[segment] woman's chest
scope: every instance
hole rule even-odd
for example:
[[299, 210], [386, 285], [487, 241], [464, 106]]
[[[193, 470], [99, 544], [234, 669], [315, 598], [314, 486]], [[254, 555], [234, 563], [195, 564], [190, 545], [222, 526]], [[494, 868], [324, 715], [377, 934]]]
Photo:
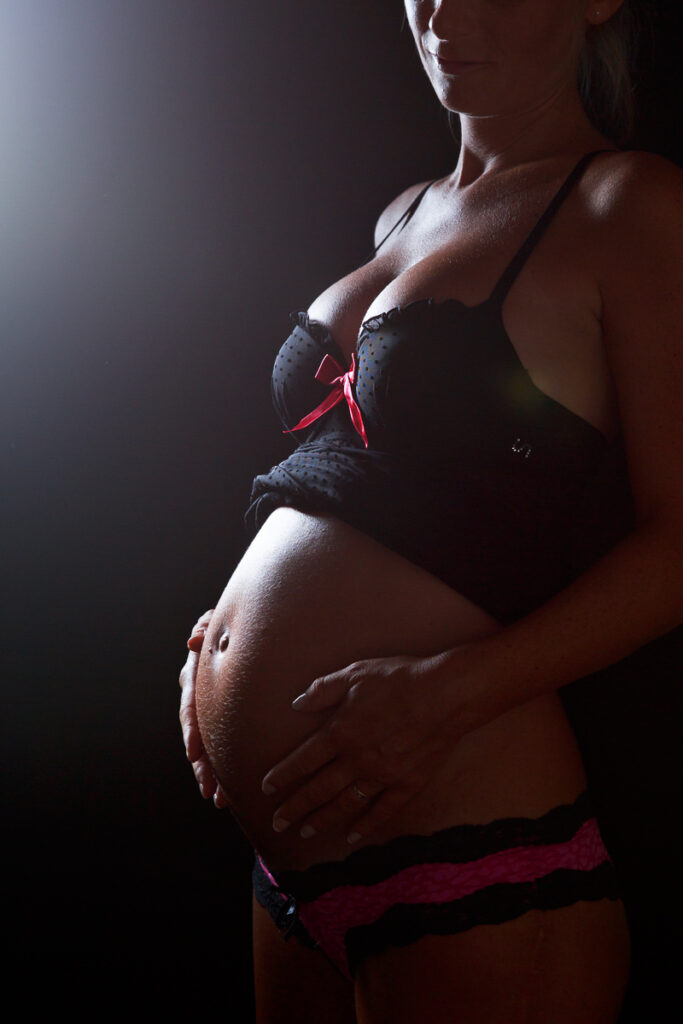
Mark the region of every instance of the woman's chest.
[[[452, 234], [427, 229], [414, 233], [327, 288], [309, 307], [309, 317], [327, 326], [348, 363], [358, 341], [360, 357], [365, 343], [363, 325], [386, 312], [431, 299], [437, 304], [459, 302], [470, 312], [463, 318], [446, 318], [436, 346], [417, 333], [382, 350], [382, 372], [393, 359], [412, 360], [416, 371], [437, 377], [453, 364], [479, 363], [497, 354], [486, 347], [475, 322], [482, 324], [486, 318], [468, 315], [485, 307], [513, 252], [518, 233], [499, 219], [476, 230], [465, 225]], [[616, 397], [605, 354], [600, 323], [600, 296], [582, 232], [569, 227], [531, 254], [496, 311], [505, 331], [498, 351], [504, 363], [511, 355], [539, 390], [610, 437], [618, 432]]]

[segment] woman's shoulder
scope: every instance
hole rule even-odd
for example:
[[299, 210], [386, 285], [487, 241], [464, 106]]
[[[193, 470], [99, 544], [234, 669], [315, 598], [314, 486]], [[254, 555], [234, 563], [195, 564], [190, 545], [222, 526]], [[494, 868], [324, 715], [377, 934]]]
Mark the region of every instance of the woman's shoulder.
[[605, 152], [593, 160], [581, 183], [584, 222], [590, 241], [590, 255], [586, 258], [594, 265], [601, 292], [617, 295], [636, 281], [644, 279], [644, 265], [659, 269], [662, 276], [678, 275], [683, 271], [683, 172], [676, 164], [657, 154], [636, 150]]
[[633, 149], [609, 151], [602, 154], [606, 164], [612, 168], [614, 173], [625, 181], [633, 182], [638, 181], [667, 180], [680, 183], [683, 178], [683, 171], [672, 161], [658, 154], [644, 150]]
[[673, 162], [657, 154], [639, 150], [604, 152], [593, 162], [588, 190], [592, 198], [592, 212], [599, 215], [600, 219], [627, 230], [651, 221], [654, 227], [657, 222], [670, 223], [672, 218], [679, 219], [683, 211], [683, 171]]
[[430, 183], [431, 179], [410, 186], [405, 189], [394, 198], [384, 207], [377, 220], [374, 232], [374, 242], [376, 247], [407, 211], [410, 205], [424, 188]]

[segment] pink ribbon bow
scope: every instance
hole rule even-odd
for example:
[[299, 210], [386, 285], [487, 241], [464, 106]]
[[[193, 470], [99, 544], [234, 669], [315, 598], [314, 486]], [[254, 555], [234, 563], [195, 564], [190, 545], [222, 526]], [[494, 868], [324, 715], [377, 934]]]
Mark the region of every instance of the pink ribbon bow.
[[363, 440], [366, 448], [369, 446], [360, 410], [353, 395], [352, 386], [355, 382], [357, 370], [355, 352], [351, 357], [351, 367], [346, 373], [336, 360], [328, 353], [324, 356], [315, 375], [315, 379], [333, 388], [332, 392], [312, 411], [302, 418], [298, 424], [289, 430], [282, 431], [288, 433], [305, 428], [318, 419], [345, 398], [348, 405], [352, 424]]

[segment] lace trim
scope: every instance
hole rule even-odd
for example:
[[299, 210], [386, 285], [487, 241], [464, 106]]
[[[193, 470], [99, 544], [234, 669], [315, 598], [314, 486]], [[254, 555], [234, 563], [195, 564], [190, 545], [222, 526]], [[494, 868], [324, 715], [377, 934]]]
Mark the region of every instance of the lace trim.
[[571, 905], [577, 902], [620, 898], [620, 888], [613, 865], [606, 861], [589, 871], [559, 869], [533, 882], [495, 885], [454, 901], [442, 904], [396, 904], [371, 925], [352, 927], [346, 932], [345, 941], [349, 975], [353, 976], [358, 966], [367, 956], [379, 953], [389, 947], [404, 947], [427, 935], [449, 935], [464, 931], [481, 924], [499, 924], [516, 918], [532, 909], [549, 910]]
[[365, 333], [373, 333], [396, 319], [405, 317], [414, 319], [431, 313], [444, 307], [460, 310], [468, 310], [489, 305], [488, 299], [474, 307], [469, 307], [459, 299], [453, 298], [447, 298], [438, 301], [432, 297], [414, 300], [402, 306], [398, 305], [386, 311], [369, 318], [361, 323], [361, 335]]
[[317, 342], [323, 347], [338, 350], [338, 346], [333, 336], [328, 328], [319, 321], [310, 318], [308, 312], [304, 310], [290, 312], [289, 317], [290, 321], [294, 327], [299, 327], [307, 333]]
[[402, 318], [416, 314], [421, 314], [434, 306], [434, 299], [430, 297], [425, 299], [417, 299], [403, 306], [399, 305], [369, 318], [362, 322], [361, 327], [360, 335], [367, 333], [373, 333], [385, 326], [389, 324], [400, 316]]
[[481, 825], [457, 825], [429, 835], [399, 836], [381, 845], [370, 845], [352, 853], [344, 860], [316, 864], [303, 871], [287, 870], [275, 873], [278, 886], [305, 902], [312, 901], [334, 887], [357, 884], [370, 885], [381, 881], [414, 863], [466, 863], [498, 851], [521, 845], [541, 845], [564, 842], [572, 838], [584, 822], [593, 816], [590, 795], [585, 790], [572, 805], [560, 805], [539, 818], [503, 818]]

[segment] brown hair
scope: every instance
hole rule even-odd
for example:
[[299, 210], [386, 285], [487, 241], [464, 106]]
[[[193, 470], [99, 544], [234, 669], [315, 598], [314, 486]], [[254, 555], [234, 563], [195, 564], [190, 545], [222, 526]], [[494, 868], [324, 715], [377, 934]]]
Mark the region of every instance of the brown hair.
[[600, 132], [618, 143], [625, 143], [632, 139], [635, 128], [635, 108], [632, 75], [636, 46], [644, 10], [637, 11], [633, 0], [625, 0], [610, 19], [600, 25], [588, 25], [578, 68], [578, 89], [585, 111]]

